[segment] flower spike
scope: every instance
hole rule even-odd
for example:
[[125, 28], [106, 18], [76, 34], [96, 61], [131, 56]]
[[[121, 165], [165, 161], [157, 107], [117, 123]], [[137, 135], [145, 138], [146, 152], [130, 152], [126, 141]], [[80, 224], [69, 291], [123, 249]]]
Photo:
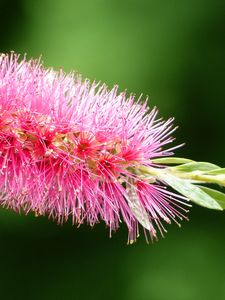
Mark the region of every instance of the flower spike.
[[[206, 194], [200, 205], [206, 201], [210, 207], [210, 192], [195, 185], [191, 196], [189, 190], [196, 181], [217, 179], [224, 175], [201, 173], [194, 177], [191, 171], [187, 179], [187, 172], [174, 167], [168, 167], [173, 148], [165, 148], [174, 140], [171, 136], [174, 130], [172, 118], [166, 121], [157, 118], [157, 110], [148, 111], [147, 102], [142, 104], [140, 99], [135, 103], [133, 94], [127, 97], [125, 93], [119, 93], [116, 86], [110, 91], [106, 86], [84, 80], [78, 75], [72, 74], [66, 75], [62, 71], [58, 72], [43, 67], [39, 60], [19, 59], [19, 55], [0, 55], [0, 204], [16, 211], [22, 210], [26, 213], [32, 211], [37, 215], [47, 215], [61, 223], [71, 218], [73, 223], [79, 225], [85, 222], [92, 226], [103, 220], [110, 229], [110, 233], [118, 229], [121, 221], [126, 223], [128, 230], [128, 238], [129, 244], [138, 238], [140, 224], [144, 229], [146, 238], [157, 239], [157, 230], [163, 236], [165, 230], [164, 223], [178, 222], [184, 218], [187, 211], [186, 206], [190, 206], [187, 200], [197, 202], [195, 192], [201, 197]], [[172, 192], [167, 189], [168, 185], [184, 196]], [[215, 202], [213, 208], [219, 209], [222, 205]], [[183, 161], [178, 159], [178, 164]]]

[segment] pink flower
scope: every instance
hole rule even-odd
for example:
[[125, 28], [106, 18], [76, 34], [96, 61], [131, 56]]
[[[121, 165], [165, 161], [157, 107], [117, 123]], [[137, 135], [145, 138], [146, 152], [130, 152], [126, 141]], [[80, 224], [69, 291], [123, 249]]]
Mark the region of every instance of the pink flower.
[[140, 165], [152, 166], [152, 158], [171, 155], [171, 149], [163, 150], [161, 148], [174, 140], [169, 136], [174, 129], [172, 125], [172, 118], [167, 121], [157, 120], [157, 110], [148, 111], [147, 102], [141, 103], [140, 99], [135, 103], [133, 94], [127, 98], [125, 93], [119, 93], [116, 86], [110, 91], [103, 85], [96, 83], [91, 84], [88, 80], [83, 80], [75, 74], [65, 75], [62, 71], [56, 72], [51, 69], [44, 69], [39, 61], [22, 59], [19, 63], [19, 56], [14, 54], [8, 55], [1, 54], [0, 59], [0, 187], [1, 194], [0, 199], [1, 205], [11, 208], [17, 211], [23, 210], [27, 213], [32, 210], [37, 215], [49, 215], [60, 223], [66, 221], [71, 216], [74, 224], [88, 223], [92, 226], [102, 219], [110, 229], [110, 232], [117, 230], [121, 221], [125, 222], [129, 231], [128, 241], [131, 242], [137, 239], [139, 223], [144, 227], [145, 233], [149, 233], [152, 240], [156, 237], [156, 228], [163, 234], [164, 230], [163, 221], [170, 224], [170, 220], [182, 219], [185, 209], [181, 207], [183, 198], [168, 191], [158, 182], [152, 182], [143, 177], [136, 171]]

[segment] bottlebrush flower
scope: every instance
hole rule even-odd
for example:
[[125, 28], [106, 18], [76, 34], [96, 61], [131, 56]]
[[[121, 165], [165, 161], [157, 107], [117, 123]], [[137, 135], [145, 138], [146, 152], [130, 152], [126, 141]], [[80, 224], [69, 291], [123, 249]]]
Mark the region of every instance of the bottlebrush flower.
[[19, 62], [19, 56], [14, 54], [8, 55], [1, 54], [0, 59], [0, 187], [1, 194], [0, 199], [1, 205], [11, 208], [16, 211], [35, 212], [36, 215], [47, 215], [61, 223], [71, 217], [74, 224], [80, 224], [85, 222], [92, 226], [102, 219], [110, 229], [110, 233], [118, 229], [120, 222], [125, 222], [128, 228], [128, 242], [135, 241], [139, 233], [139, 223], [143, 226], [147, 238], [148, 232], [152, 241], [156, 236], [157, 227], [163, 236], [164, 229], [163, 222], [169, 223], [183, 218], [185, 199], [168, 191], [164, 185], [153, 177], [144, 178], [139, 170], [139, 166], [153, 166], [152, 158], [172, 155], [171, 149], [161, 149], [172, 141], [171, 134], [174, 130], [171, 119], [164, 121], [157, 119], [157, 109], [149, 110], [146, 102], [141, 104], [141, 98], [134, 102], [134, 95], [126, 97], [125, 93], [119, 93], [116, 85], [111, 91], [105, 86], [95, 82], [91, 84], [88, 80], [82, 80], [80, 76], [72, 74], [66, 76], [62, 71], [56, 72], [51, 69], [44, 69], [39, 61], [23, 59]]

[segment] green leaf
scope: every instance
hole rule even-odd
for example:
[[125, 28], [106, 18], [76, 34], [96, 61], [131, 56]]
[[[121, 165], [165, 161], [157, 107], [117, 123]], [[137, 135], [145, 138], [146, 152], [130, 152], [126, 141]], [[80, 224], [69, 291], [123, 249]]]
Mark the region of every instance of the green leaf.
[[127, 188], [127, 196], [126, 198], [129, 206], [134, 215], [138, 221], [142, 226], [148, 230], [150, 230], [152, 229], [152, 225], [149, 219], [149, 217], [144, 207], [141, 203], [138, 197], [136, 190], [132, 184]]
[[183, 172], [192, 172], [197, 171], [204, 172], [204, 173], [208, 171], [215, 170], [215, 169], [219, 169], [219, 166], [206, 162], [190, 162], [179, 166], [173, 167], [171, 168], [174, 170], [180, 171]]
[[185, 164], [191, 162], [193, 162], [193, 160], [188, 159], [184, 158], [174, 157], [164, 157], [166, 158], [162, 158], [154, 159], [152, 161], [153, 163], [162, 164]]
[[209, 195], [211, 197], [215, 199], [224, 210], [225, 208], [225, 194], [219, 191], [212, 189], [209, 188], [204, 186], [199, 186], [199, 188]]
[[186, 180], [178, 178], [170, 174], [164, 173], [163, 172], [158, 174], [158, 178], [164, 181], [165, 182], [175, 190], [177, 191], [186, 197], [193, 202], [201, 206], [206, 207], [210, 209], [222, 210], [222, 207], [209, 195], [202, 190], [202, 189]]
[[219, 169], [215, 169], [207, 172], [207, 174], [212, 175], [225, 175], [225, 168], [217, 168]]

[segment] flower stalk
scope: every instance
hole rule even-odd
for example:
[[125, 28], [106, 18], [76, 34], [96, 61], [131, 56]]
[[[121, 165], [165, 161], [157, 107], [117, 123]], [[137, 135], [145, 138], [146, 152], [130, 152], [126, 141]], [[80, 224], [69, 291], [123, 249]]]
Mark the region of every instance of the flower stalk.
[[[160, 178], [162, 173], [166, 176], [167, 174], [175, 176], [175, 177], [187, 180], [197, 184], [197, 183], [201, 184], [217, 184], [221, 186], [225, 186], [225, 174], [219, 174], [213, 175], [207, 174], [199, 170], [196, 170], [192, 172], [185, 172], [179, 171], [174, 167], [167, 167], [162, 169], [160, 168], [149, 167], [143, 166], [139, 166], [138, 168], [139, 174], [140, 174], [147, 177], [150, 176], [155, 179], [155, 180]], [[138, 173], [134, 169], [134, 173]]]

